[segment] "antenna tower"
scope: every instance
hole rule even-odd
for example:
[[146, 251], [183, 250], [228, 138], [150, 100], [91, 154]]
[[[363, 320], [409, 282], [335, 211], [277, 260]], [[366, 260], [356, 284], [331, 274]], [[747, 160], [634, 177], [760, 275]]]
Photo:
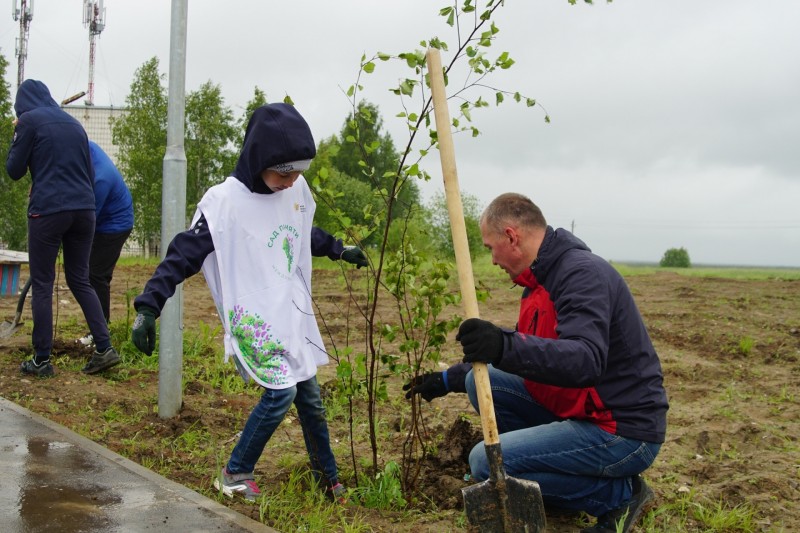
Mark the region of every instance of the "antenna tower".
[[33, 17], [33, 0], [12, 0], [12, 16], [15, 21], [19, 20], [20, 24], [20, 32], [19, 36], [16, 40], [16, 50], [15, 54], [18, 60], [18, 65], [17, 88], [24, 80], [24, 64], [27, 57], [27, 53], [30, 23]]
[[94, 78], [96, 37], [102, 32], [105, 27], [105, 10], [103, 6], [103, 0], [84, 0], [83, 7], [83, 20], [84, 26], [89, 28], [89, 41], [90, 45], [89, 62], [88, 96], [85, 102], [86, 105], [94, 105]]

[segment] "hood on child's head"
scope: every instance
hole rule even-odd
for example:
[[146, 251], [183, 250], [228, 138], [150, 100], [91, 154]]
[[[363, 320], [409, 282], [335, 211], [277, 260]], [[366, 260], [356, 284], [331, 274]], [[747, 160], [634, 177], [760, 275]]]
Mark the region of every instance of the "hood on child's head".
[[253, 191], [255, 182], [261, 179], [260, 175], [264, 169], [287, 162], [313, 159], [316, 153], [315, 143], [309, 125], [292, 105], [281, 103], [273, 103], [257, 108], [253, 113], [247, 126], [243, 144], [233, 175]]
[[52, 97], [47, 87], [43, 82], [32, 79], [27, 79], [22, 82], [17, 91], [14, 107], [17, 117], [19, 117], [24, 113], [40, 107], [58, 107], [58, 105]]

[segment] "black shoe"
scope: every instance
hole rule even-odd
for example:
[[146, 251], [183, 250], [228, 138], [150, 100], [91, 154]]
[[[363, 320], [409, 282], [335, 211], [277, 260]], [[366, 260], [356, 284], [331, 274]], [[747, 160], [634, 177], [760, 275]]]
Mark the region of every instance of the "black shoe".
[[109, 347], [102, 353], [95, 351], [88, 362], [82, 370], [83, 373], [90, 374], [94, 374], [115, 366], [120, 362], [120, 358], [114, 347]]
[[20, 367], [20, 372], [24, 374], [34, 375], [38, 377], [51, 377], [55, 375], [54, 367], [49, 360], [37, 365], [35, 361], [31, 359], [23, 362]]
[[633, 495], [630, 501], [618, 509], [613, 510], [598, 518], [597, 522], [594, 526], [581, 530], [581, 533], [618, 533], [617, 525], [624, 522], [622, 529], [622, 533], [628, 533], [636, 522], [647, 504], [654, 498], [654, 494], [641, 476], [635, 476], [633, 483]]

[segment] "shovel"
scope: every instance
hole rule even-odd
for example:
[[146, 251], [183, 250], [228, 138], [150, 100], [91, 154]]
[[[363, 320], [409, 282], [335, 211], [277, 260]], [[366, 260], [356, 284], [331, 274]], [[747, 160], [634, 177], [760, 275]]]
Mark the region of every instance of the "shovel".
[[31, 286], [31, 278], [28, 278], [19, 296], [16, 312], [13, 322], [5, 321], [0, 325], [0, 338], [5, 338], [10, 336], [22, 325], [21, 316], [27, 294]]
[[[462, 489], [466, 514], [469, 521], [483, 533], [544, 532], [546, 525], [544, 506], [540, 488], [537, 482], [507, 476], [504, 468], [491, 391], [487, 365], [483, 363], [473, 363], [473, 373], [476, 383], [485, 449], [490, 469], [489, 480]], [[467, 318], [478, 317], [479, 315], [461, 197], [459, 189], [441, 59], [438, 49], [428, 48], [427, 59], [445, 190], [462, 299]]]

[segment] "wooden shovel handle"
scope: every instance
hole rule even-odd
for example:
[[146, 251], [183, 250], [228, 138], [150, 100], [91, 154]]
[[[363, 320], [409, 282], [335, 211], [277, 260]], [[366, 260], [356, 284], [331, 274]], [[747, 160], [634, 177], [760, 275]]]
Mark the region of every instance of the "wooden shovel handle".
[[[461, 295], [466, 318], [479, 317], [479, 313], [465, 223], [461, 196], [459, 188], [454, 149], [440, 53], [438, 49], [429, 48], [427, 52], [427, 60], [442, 169], [446, 199], [450, 221]], [[499, 440], [487, 366], [483, 363], [473, 363], [473, 373], [476, 384], [485, 445], [498, 444]]]

